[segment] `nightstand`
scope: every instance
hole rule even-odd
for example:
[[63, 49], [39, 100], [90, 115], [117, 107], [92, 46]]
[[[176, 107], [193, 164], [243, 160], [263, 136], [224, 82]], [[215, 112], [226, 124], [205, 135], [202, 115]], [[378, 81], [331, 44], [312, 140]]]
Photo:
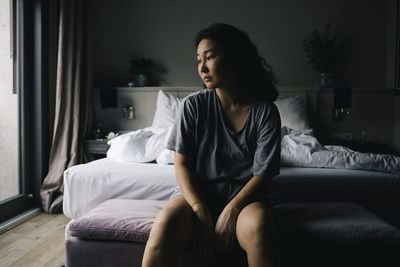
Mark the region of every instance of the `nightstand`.
[[92, 161], [100, 158], [104, 158], [110, 146], [107, 144], [107, 140], [106, 139], [102, 139], [100, 140], [85, 140], [84, 145], [84, 150], [87, 154], [90, 161]]
[[390, 148], [389, 145], [385, 144], [366, 141], [344, 140], [324, 140], [323, 143], [325, 145], [336, 145], [349, 147], [351, 149], [359, 152], [368, 153], [387, 154], [391, 154]]

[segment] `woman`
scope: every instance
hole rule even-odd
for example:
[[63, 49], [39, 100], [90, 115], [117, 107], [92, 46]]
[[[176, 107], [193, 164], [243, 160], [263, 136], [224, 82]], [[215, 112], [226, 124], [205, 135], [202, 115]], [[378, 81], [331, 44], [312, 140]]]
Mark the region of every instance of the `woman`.
[[197, 49], [198, 69], [199, 74], [207, 88], [185, 98], [181, 106], [180, 115], [173, 130], [168, 147], [175, 152], [175, 172], [179, 187], [175, 191], [166, 207], [159, 213], [155, 221], [144, 253], [143, 266], [176, 266], [180, 250], [191, 242], [203, 256], [211, 256], [214, 252], [230, 250], [237, 242], [246, 253], [249, 266], [279, 266], [279, 259], [272, 214], [266, 195], [271, 178], [279, 173], [280, 149], [280, 116], [273, 102], [277, 97], [277, 91], [274, 85], [275, 79], [272, 71], [245, 33], [234, 27], [226, 24], [215, 24], [200, 32], [195, 41]]

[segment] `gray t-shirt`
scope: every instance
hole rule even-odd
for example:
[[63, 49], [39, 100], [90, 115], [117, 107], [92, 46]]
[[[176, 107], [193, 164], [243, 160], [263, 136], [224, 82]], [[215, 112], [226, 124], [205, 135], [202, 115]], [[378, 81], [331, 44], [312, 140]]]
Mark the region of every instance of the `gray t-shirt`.
[[193, 161], [201, 189], [202, 194], [206, 195], [223, 205], [227, 204], [253, 176], [266, 176], [271, 177], [279, 174], [280, 156], [280, 132], [281, 124], [279, 112], [273, 103], [260, 101], [253, 104], [245, 125], [239, 132], [234, 132], [224, 112], [218, 96], [214, 89], [205, 89], [194, 93], [185, 98], [180, 107], [180, 114], [173, 128], [168, 144], [169, 149], [190, 157]]

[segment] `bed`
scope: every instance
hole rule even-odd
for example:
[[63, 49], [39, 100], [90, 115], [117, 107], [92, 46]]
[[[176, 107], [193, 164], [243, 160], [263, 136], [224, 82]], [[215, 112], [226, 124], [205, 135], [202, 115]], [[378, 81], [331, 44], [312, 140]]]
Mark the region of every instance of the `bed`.
[[[69, 168], [64, 174], [64, 196], [63, 209], [66, 216], [72, 219], [78, 218], [105, 200], [114, 198], [167, 200], [177, 185], [173, 165], [165, 165], [153, 163], [136, 163], [116, 161], [112, 159], [104, 158]], [[281, 167], [281, 174], [273, 179], [268, 198], [273, 201], [354, 201], [367, 206], [394, 223], [400, 225], [400, 213], [385, 211], [387, 203], [400, 203], [400, 176], [396, 174], [359, 170], [290, 167]]]
[[[288, 167], [281, 167], [281, 174], [273, 179], [268, 195], [274, 208], [290, 208], [292, 204], [305, 204], [312, 208], [308, 208], [303, 212], [308, 214], [307, 218], [318, 216], [318, 207], [315, 211], [313, 206], [328, 205], [324, 209], [337, 209], [337, 203], [340, 209], [346, 209], [349, 203], [357, 203], [392, 226], [397, 227], [388, 245], [380, 240], [378, 245], [373, 245], [360, 239], [356, 245], [330, 245], [332, 240], [316, 240], [305, 240], [301, 237], [292, 238], [296, 233], [290, 233], [283, 243], [285, 255], [291, 255], [285, 258], [285, 266], [293, 266], [294, 263], [305, 262], [310, 266], [330, 266], [373, 266], [385, 262], [383, 266], [396, 267], [400, 260], [395, 253], [400, 247], [400, 215], [399, 211], [400, 195], [400, 176], [395, 174], [358, 170]], [[65, 188], [64, 197], [64, 214], [73, 220], [66, 227], [67, 267], [86, 266], [139, 266], [145, 243], [139, 242], [114, 241], [82, 238], [72, 236], [68, 227], [100, 204], [111, 199], [134, 199], [167, 200], [172, 193], [176, 185], [173, 165], [163, 165], [155, 163], [126, 163], [105, 158], [70, 168], [64, 175]], [[206, 262], [191, 250], [186, 248], [180, 259], [181, 266], [220, 266], [221, 258], [212, 264]], [[237, 264], [245, 258], [243, 251], [237, 251], [232, 255], [226, 255]], [[351, 211], [357, 223], [363, 223], [363, 218], [358, 217], [358, 213]], [[331, 211], [327, 211], [329, 216], [322, 215], [322, 221], [330, 221]], [[300, 213], [287, 221], [303, 220]], [[198, 265], [188, 264], [194, 258]], [[329, 263], [334, 265], [329, 265], [325, 260], [333, 258]], [[348, 265], [342, 262], [345, 258]], [[114, 263], [116, 258], [120, 264]], [[392, 238], [396, 240], [394, 246]], [[236, 266], [245, 266], [245, 263]], [[312, 256], [313, 263], [309, 260]]]
[[[283, 203], [357, 203], [394, 227], [400, 228], [400, 215], [398, 211], [400, 202], [400, 158], [390, 155], [375, 155], [356, 152], [343, 147], [321, 145], [313, 135], [307, 114], [315, 107], [315, 103], [306, 108], [305, 103], [306, 99], [316, 102], [312, 92], [307, 95], [295, 96], [280, 100], [277, 105], [282, 117], [282, 162], [281, 173], [274, 178], [267, 194], [271, 202], [279, 205]], [[165, 149], [170, 130], [176, 116], [180, 100], [179, 96], [158, 91], [156, 106], [151, 126], [132, 131], [109, 141], [110, 147], [106, 158], [71, 167], [64, 172], [64, 195], [63, 210], [65, 215], [72, 219], [71, 223], [85, 215], [92, 209], [106, 200], [115, 199], [167, 200], [177, 185], [175, 178], [173, 162], [173, 152]], [[132, 247], [128, 248], [123, 244], [117, 244], [125, 249], [133, 249], [140, 254], [143, 248], [134, 244], [127, 245]], [[66, 241], [74, 243], [77, 238], [71, 237], [67, 225], [66, 232]], [[188, 93], [180, 92], [181, 96]]]

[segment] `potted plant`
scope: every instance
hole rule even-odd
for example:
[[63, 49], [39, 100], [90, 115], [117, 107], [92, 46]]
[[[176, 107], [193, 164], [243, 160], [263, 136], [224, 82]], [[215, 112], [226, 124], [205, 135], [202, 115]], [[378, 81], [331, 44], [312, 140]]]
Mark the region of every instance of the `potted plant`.
[[167, 69], [161, 65], [155, 62], [151, 59], [144, 58], [135, 59], [130, 61], [131, 68], [130, 73], [135, 75], [135, 79], [137, 86], [142, 87], [149, 85], [158, 85], [161, 80], [163, 75], [167, 73]]
[[308, 61], [312, 66], [314, 70], [320, 73], [320, 86], [324, 88], [332, 87], [332, 79], [337, 57], [341, 51], [343, 47], [342, 43], [339, 39], [339, 34], [332, 34], [332, 20], [329, 20], [327, 24], [324, 32], [320, 32], [316, 30], [313, 31], [311, 38], [307, 40], [303, 40], [303, 45]]

